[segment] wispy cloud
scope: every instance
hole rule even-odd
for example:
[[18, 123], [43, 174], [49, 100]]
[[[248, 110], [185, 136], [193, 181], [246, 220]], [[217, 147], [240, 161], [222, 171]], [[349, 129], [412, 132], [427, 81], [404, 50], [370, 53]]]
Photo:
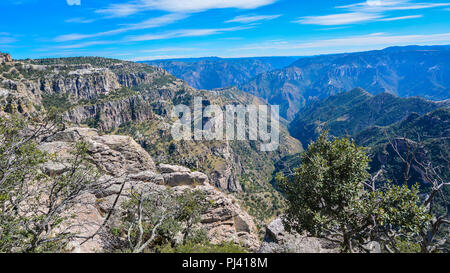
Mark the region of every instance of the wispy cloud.
[[134, 61], [154, 60], [167, 59], [172, 59], [190, 57], [196, 56], [199, 57], [203, 56], [204, 52], [206, 52], [209, 50], [206, 48], [198, 48], [176, 47], [165, 47], [167, 48], [162, 48], [142, 50], [133, 53], [135, 56], [127, 60]]
[[202, 50], [198, 48], [179, 47], [167, 47], [165, 48], [147, 49], [138, 51], [141, 53], [153, 53], [170, 52], [182, 52], [187, 51]]
[[238, 16], [232, 19], [225, 22], [226, 23], [230, 23], [234, 22], [241, 23], [248, 23], [266, 20], [272, 20], [280, 17], [282, 15], [250, 15], [248, 16]]
[[[267, 42], [266, 44], [257, 44], [245, 46], [234, 50], [277, 50], [281, 51], [292, 50], [311, 50], [312, 54], [318, 54], [325, 53], [332, 49], [342, 52], [344, 48], [352, 48], [356, 47], [365, 48], [371, 48], [406, 45], [415, 44], [419, 45], [432, 44], [450, 44], [450, 33], [429, 34], [415, 35], [395, 35], [384, 33], [372, 33], [372, 34], [353, 36], [349, 36], [341, 38], [312, 40], [307, 42], [292, 42], [281, 44], [275, 44], [271, 42]], [[303, 52], [299, 51], [297, 54], [308, 55]]]
[[187, 29], [171, 31], [163, 33], [157, 34], [149, 34], [145, 35], [129, 36], [124, 39], [124, 41], [136, 42], [137, 41], [147, 41], [167, 39], [186, 37], [192, 37], [207, 36], [212, 35], [241, 30], [248, 29], [252, 28], [252, 26], [238, 26], [240, 27], [222, 28], [200, 29]]
[[[226, 28], [197, 29], [182, 29], [165, 32], [154, 34], [127, 36], [119, 40], [111, 40], [93, 41], [83, 42], [57, 46], [54, 48], [61, 49], [65, 49], [84, 48], [98, 45], [115, 44], [122, 44], [132, 42], [150, 41], [170, 39], [188, 37], [196, 37], [214, 35], [235, 31], [243, 30], [253, 28], [252, 24], [247, 26], [242, 26]], [[66, 41], [80, 40], [86, 37], [78, 34], [71, 34], [61, 38], [60, 39], [61, 42]]]
[[81, 0], [66, 0], [68, 5], [72, 6], [75, 5], [81, 5]]
[[91, 23], [95, 21], [95, 19], [89, 19], [77, 17], [78, 18], [71, 18], [64, 21], [67, 23], [83, 23], [81, 24], [87, 23]]
[[14, 38], [8, 37], [0, 37], [0, 44], [11, 44], [16, 42], [18, 41]]
[[[163, 60], [170, 59], [193, 58], [192, 57], [194, 56], [190, 55], [151, 55], [147, 56], [140, 56], [127, 59], [129, 61], [135, 61], [133, 62], [142, 61]], [[199, 55], [196, 57], [200, 57], [203, 55]]]
[[356, 10], [360, 11], [362, 10], [366, 11], [379, 12], [401, 10], [412, 10], [433, 8], [449, 6], [450, 3], [416, 3], [409, 0], [366, 0], [368, 1], [355, 4], [342, 6], [338, 6], [337, 8]]
[[222, 0], [186, 0], [182, 1], [178, 0], [136, 0], [125, 3], [117, 4], [111, 4], [105, 8], [99, 9], [95, 12], [111, 17], [124, 17], [146, 10], [159, 10], [180, 13], [186, 13], [203, 11], [213, 9], [229, 8], [252, 9], [271, 4], [277, 1], [277, 0]]
[[90, 41], [88, 42], [77, 43], [66, 45], [57, 46], [54, 48], [61, 49], [67, 49], [84, 48], [92, 46], [99, 45], [113, 44], [115, 42], [113, 41]]
[[187, 15], [181, 14], [170, 14], [162, 16], [149, 19], [136, 24], [132, 24], [124, 25], [123, 27], [108, 31], [91, 34], [79, 34], [77, 33], [62, 35], [55, 38], [55, 41], [59, 42], [63, 42], [79, 40], [91, 38], [95, 38], [107, 36], [115, 35], [123, 33], [134, 30], [137, 30], [153, 28], [164, 26], [178, 21], [183, 19], [187, 17]]
[[12, 37], [10, 33], [4, 32], [0, 32], [0, 44], [4, 45], [9, 44], [11, 44], [17, 42], [17, 39]]
[[370, 22], [379, 21], [394, 21], [398, 20], [419, 18], [423, 15], [407, 15], [398, 17], [390, 17], [388, 13], [391, 11], [428, 9], [432, 8], [450, 6], [450, 3], [415, 3], [408, 0], [368, 0], [364, 2], [348, 5], [335, 7], [344, 10], [347, 12], [334, 14], [317, 16], [306, 16], [294, 21], [295, 23], [321, 25], [345, 25]]
[[394, 17], [380, 19], [380, 21], [395, 21], [400, 20], [411, 19], [420, 18], [424, 16], [422, 15], [412, 15], [408, 16]]
[[306, 24], [323, 25], [327, 26], [336, 25], [342, 25], [349, 24], [366, 22], [381, 18], [382, 16], [378, 14], [367, 13], [358, 12], [346, 13], [329, 15], [319, 16], [308, 16], [304, 17], [299, 20], [293, 22], [302, 24]]

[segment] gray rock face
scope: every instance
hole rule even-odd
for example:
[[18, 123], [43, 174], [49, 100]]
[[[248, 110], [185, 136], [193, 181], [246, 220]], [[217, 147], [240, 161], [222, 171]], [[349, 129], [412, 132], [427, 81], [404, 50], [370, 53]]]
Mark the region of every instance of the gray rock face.
[[146, 182], [152, 182], [156, 184], [163, 185], [164, 183], [164, 177], [160, 174], [158, 174], [152, 171], [145, 171], [135, 174], [129, 175], [128, 177], [134, 180]]
[[159, 171], [164, 174], [175, 173], [186, 173], [190, 172], [190, 169], [182, 166], [173, 165], [165, 164], [160, 164], [158, 167]]
[[[183, 83], [172, 76], [162, 69], [139, 64], [125, 62], [114, 64], [109, 63], [97, 64], [65, 64], [62, 59], [61, 64], [43, 65], [37, 65], [24, 62], [14, 62], [18, 67], [15, 72], [20, 75], [20, 69], [26, 69], [30, 75], [11, 79], [0, 74], [0, 87], [4, 89], [18, 97], [23, 97], [28, 101], [24, 104], [35, 105], [42, 105], [45, 99], [50, 101], [66, 96], [68, 106], [65, 117], [67, 121], [77, 124], [85, 123], [90, 119], [97, 120], [97, 127], [106, 131], [132, 121], [139, 122], [154, 119], [151, 103], [160, 96], [170, 97]], [[7, 54], [0, 54], [0, 65], [13, 59]], [[164, 85], [157, 86], [153, 83], [159, 79], [171, 79]], [[140, 93], [130, 90], [138, 86], [150, 91]]]
[[204, 174], [200, 172], [191, 172], [190, 169], [182, 166], [173, 165], [165, 164], [161, 164], [157, 167], [161, 173], [165, 184], [172, 187], [185, 185], [189, 186], [202, 185], [208, 183], [208, 177]]
[[208, 177], [204, 174], [200, 172], [175, 172], [171, 173], [166, 173], [162, 175], [164, 179], [164, 183], [169, 186], [173, 187], [186, 185], [190, 186], [203, 185], [208, 182]]
[[67, 171], [68, 167], [67, 165], [62, 163], [56, 162], [46, 162], [43, 167], [44, 173], [45, 173], [50, 176], [53, 176], [61, 174]]
[[221, 155], [225, 159], [226, 163], [220, 171], [215, 171], [210, 174], [211, 180], [213, 180], [216, 186], [222, 189], [226, 189], [231, 192], [237, 192], [243, 190], [236, 175], [242, 173], [242, 169], [240, 160], [235, 154], [229, 143], [227, 143], [218, 149], [217, 153]]
[[[270, 223], [267, 227], [264, 239], [258, 251], [260, 253], [340, 253], [340, 247], [338, 244], [325, 239], [307, 236], [308, 235], [302, 235], [295, 232], [289, 233], [285, 230], [281, 216]], [[381, 247], [378, 242], [372, 241], [363, 246], [370, 253], [381, 253]]]
[[94, 119], [98, 118], [98, 128], [107, 131], [116, 128], [125, 123], [133, 121], [134, 122], [141, 122], [154, 119], [155, 115], [151, 110], [151, 98], [147, 96], [133, 96], [117, 100], [112, 100], [93, 105], [87, 105], [75, 107], [73, 109], [69, 109], [65, 115], [66, 120], [78, 124], [84, 123], [89, 119]]
[[0, 51], [0, 64], [8, 62], [12, 62], [13, 61], [10, 55], [6, 53], [1, 53]]
[[[222, 192], [217, 190], [216, 188], [208, 184], [197, 186], [196, 188], [205, 192], [207, 197], [212, 202], [212, 207], [203, 215], [201, 223], [208, 231], [210, 239], [212, 243], [219, 243], [223, 241], [229, 241], [238, 242], [251, 251], [257, 251], [260, 244], [257, 234], [257, 229], [251, 217], [244, 211], [239, 206], [237, 199]], [[177, 187], [177, 188], [182, 189], [187, 186]]]
[[[240, 208], [236, 199], [218, 190], [208, 183], [208, 179], [205, 174], [198, 172], [192, 172], [186, 167], [163, 164], [159, 165], [159, 170], [164, 173], [159, 173], [152, 159], [144, 149], [131, 138], [126, 136], [99, 135], [95, 129], [81, 128], [70, 128], [53, 136], [40, 146], [42, 150], [52, 153], [56, 153], [62, 161], [71, 156], [70, 152], [74, 142], [82, 140], [88, 143], [90, 159], [97, 166], [101, 173], [100, 180], [104, 186], [94, 195], [83, 197], [90, 201], [75, 210], [76, 218], [72, 220], [81, 224], [76, 230], [82, 236], [88, 236], [94, 233], [103, 222], [108, 212], [112, 209], [114, 201], [120, 192], [121, 186], [125, 182], [122, 193], [119, 197], [117, 209], [128, 197], [128, 193], [131, 188], [138, 189], [145, 186], [153, 188], [170, 187], [177, 193], [189, 189], [195, 189], [205, 192], [207, 199], [211, 201], [212, 206], [202, 217], [201, 225], [207, 230], [211, 243], [218, 243], [225, 241], [233, 241], [246, 247], [252, 251], [256, 251], [260, 243], [258, 239], [255, 225], [251, 217]], [[103, 252], [103, 245], [101, 237], [97, 236], [80, 246], [80, 241], [71, 242], [69, 250], [75, 252]], [[64, 164], [60, 162], [51, 162], [42, 167], [48, 172], [57, 173], [64, 171]]]
[[[156, 167], [152, 159], [145, 150], [130, 137], [128, 136], [107, 135], [99, 136], [96, 129], [84, 128], [70, 128], [49, 138], [47, 143], [42, 145], [42, 149], [53, 153], [57, 152], [61, 155], [70, 156], [67, 154], [69, 143], [81, 140], [88, 142], [88, 149], [92, 159], [103, 172], [116, 175], [126, 173], [134, 173], [149, 170], [156, 170]], [[65, 145], [65, 150], [61, 147]]]
[[310, 237], [296, 233], [288, 233], [284, 228], [283, 223], [281, 218], [277, 218], [267, 226], [266, 233], [258, 252], [263, 253], [335, 253], [339, 252], [339, 246], [324, 239]]

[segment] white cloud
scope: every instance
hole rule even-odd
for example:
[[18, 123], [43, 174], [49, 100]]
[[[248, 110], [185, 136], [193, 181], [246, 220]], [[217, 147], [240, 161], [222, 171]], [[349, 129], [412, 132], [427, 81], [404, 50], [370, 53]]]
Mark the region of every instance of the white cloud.
[[102, 45], [115, 43], [112, 41], [89, 41], [91, 42], [86, 42], [74, 44], [58, 46], [55, 48], [62, 49], [68, 49], [83, 48], [98, 45]]
[[329, 15], [321, 16], [308, 16], [304, 17], [299, 20], [293, 22], [304, 24], [324, 25], [328, 26], [333, 25], [341, 25], [359, 23], [371, 21], [378, 19], [382, 17], [381, 15], [368, 13], [355, 12], [353, 13], [346, 13]]
[[120, 4], [111, 4], [107, 7], [96, 11], [98, 13], [104, 14], [111, 17], [125, 17], [139, 12], [145, 10], [159, 10], [171, 12], [183, 13], [198, 12], [213, 9], [228, 8], [249, 9], [253, 9], [271, 4], [278, 0], [186, 0], [182, 1], [178, 0], [138, 0]]
[[272, 20], [280, 17], [282, 15], [255, 15], [251, 16], [238, 16], [232, 19], [225, 22], [226, 23], [238, 22], [239, 23], [248, 23], [265, 20]]
[[450, 3], [415, 3], [409, 0], [368, 0], [368, 1], [355, 4], [342, 6], [338, 6], [337, 8], [348, 9], [360, 11], [362, 10], [366, 11], [379, 12], [401, 10], [412, 10], [433, 8], [449, 6]]
[[80, 23], [84, 24], [87, 23], [91, 23], [95, 21], [94, 19], [89, 19], [77, 17], [78, 18], [71, 18], [64, 21], [67, 23]]
[[168, 47], [164, 48], [148, 49], [138, 51], [141, 53], [148, 53], [173, 52], [193, 51], [195, 51], [204, 50], [202, 49], [197, 48], [179, 47]]
[[380, 19], [379, 21], [395, 21], [400, 20], [411, 19], [420, 18], [424, 16], [422, 15], [409, 15], [411, 16], [407, 16], [393, 17]]
[[[59, 49], [64, 49], [83, 48], [97, 45], [114, 44], [121, 44], [131, 42], [148, 41], [170, 39], [176, 38], [191, 37], [196, 37], [214, 35], [229, 32], [248, 29], [253, 28], [253, 26], [244, 26], [225, 28], [203, 29], [183, 29], [165, 32], [157, 34], [138, 35], [132, 36], [128, 36], [120, 40], [91, 41], [65, 45], [55, 47]], [[88, 35], [76, 34], [69, 34], [57, 38], [57, 41], [62, 42], [84, 39], [85, 38], [90, 38], [93, 36], [85, 37]]]
[[[163, 60], [168, 59], [173, 59], [188, 58], [192, 58], [193, 56], [194, 55], [151, 55], [149, 56], [143, 56], [135, 57], [127, 59], [129, 61], [135, 61], [133, 62], [142, 61]], [[202, 57], [202, 55], [198, 55], [193, 57]]]
[[401, 46], [414, 44], [419, 45], [442, 44], [440, 45], [450, 44], [450, 33], [429, 34], [415, 35], [392, 35], [385, 33], [372, 33], [372, 34], [353, 36], [349, 36], [341, 38], [317, 40], [314, 40], [306, 42], [290, 42], [287, 44], [275, 44], [271, 42], [267, 42], [266, 44], [257, 44], [245, 46], [235, 50], [245, 51], [246, 50], [254, 51], [259, 50], [268, 50], [272, 52], [276, 50], [281, 52], [289, 50], [296, 50], [294, 54], [305, 55], [313, 55], [329, 53], [330, 51], [341, 52], [341, 53], [349, 48], [355, 49], [380, 48], [391, 46]]
[[343, 13], [319, 16], [308, 16], [300, 18], [294, 22], [302, 24], [327, 25], [343, 25], [379, 21], [394, 21], [398, 20], [419, 18], [423, 15], [408, 15], [397, 17], [390, 17], [388, 13], [392, 11], [403, 11], [425, 9], [440, 7], [450, 6], [450, 3], [415, 3], [408, 0], [367, 0], [367, 1], [354, 4], [335, 7], [347, 11]]
[[91, 38], [95, 38], [107, 36], [115, 35], [123, 33], [134, 30], [146, 29], [159, 27], [167, 25], [178, 21], [183, 19], [187, 17], [187, 15], [181, 14], [170, 14], [162, 16], [149, 19], [136, 24], [131, 24], [125, 25], [121, 28], [116, 29], [108, 31], [91, 34], [68, 34], [59, 36], [55, 38], [55, 41], [60, 42], [79, 40]]
[[81, 5], [81, 0], [66, 0], [68, 5], [72, 6], [75, 5]]
[[16, 42], [18, 41], [14, 38], [8, 37], [0, 37], [0, 44], [11, 44]]
[[13, 38], [10, 33], [6, 32], [0, 32], [0, 43], [3, 46], [7, 44], [11, 44], [17, 42], [17, 39]]
[[242, 26], [238, 27], [225, 28], [203, 29], [190, 29], [178, 30], [157, 34], [152, 34], [133, 36], [125, 37], [124, 41], [136, 42], [137, 41], [146, 41], [157, 40], [177, 38], [186, 37], [195, 37], [212, 35], [241, 30], [248, 29], [252, 28], [252, 26]]

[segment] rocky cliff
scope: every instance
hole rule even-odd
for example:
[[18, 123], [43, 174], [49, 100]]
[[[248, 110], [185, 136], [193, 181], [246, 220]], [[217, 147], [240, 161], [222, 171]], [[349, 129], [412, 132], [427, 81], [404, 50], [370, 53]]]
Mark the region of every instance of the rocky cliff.
[[264, 239], [258, 251], [261, 253], [339, 253], [339, 247], [336, 243], [332, 243], [324, 239], [315, 238], [293, 232], [294, 233], [289, 233], [285, 230], [282, 219], [279, 217], [272, 221], [267, 227]]
[[199, 96], [204, 98], [205, 105], [212, 104], [221, 106], [239, 104], [262, 104], [263, 102], [252, 95], [240, 91], [235, 88], [211, 91], [197, 90], [171, 75], [163, 69], [147, 65], [110, 59], [91, 57], [30, 60], [13, 60], [0, 65], [0, 105], [3, 110], [9, 112], [19, 112], [25, 115], [30, 115], [37, 111], [46, 111], [53, 109], [62, 113], [69, 126], [88, 126], [104, 132], [131, 136], [148, 152], [156, 163], [167, 163], [186, 166], [206, 174], [213, 185], [225, 191], [234, 192], [239, 200], [251, 214], [258, 217], [262, 227], [263, 222], [273, 216], [280, 207], [281, 198], [270, 183], [274, 169], [274, 163], [286, 155], [301, 151], [301, 143], [289, 136], [285, 127], [282, 128], [281, 142], [279, 151], [268, 153], [260, 153], [258, 149], [260, 143], [248, 141], [174, 141], [171, 136], [171, 126], [174, 120], [170, 114], [174, 105], [183, 104], [192, 107], [194, 97]]
[[0, 64], [6, 63], [8, 62], [12, 62], [12, 59], [10, 55], [5, 53], [0, 53]]
[[[76, 229], [82, 237], [91, 236], [103, 224], [106, 214], [112, 209], [115, 198], [120, 194], [115, 213], [119, 213], [121, 203], [128, 198], [129, 189], [142, 187], [149, 184], [153, 187], [171, 188], [176, 192], [184, 191], [189, 188], [203, 191], [213, 205], [202, 217], [201, 224], [207, 230], [212, 243], [218, 243], [224, 241], [232, 241], [240, 244], [250, 250], [255, 250], [259, 244], [255, 226], [250, 216], [240, 208], [236, 199], [223, 193], [211, 185], [206, 175], [199, 172], [193, 172], [184, 167], [165, 164], [161, 164], [157, 167], [148, 153], [130, 137], [113, 135], [99, 135], [96, 129], [82, 128], [70, 128], [53, 136], [40, 146], [41, 149], [50, 153], [55, 153], [63, 159], [72, 156], [68, 153], [74, 142], [82, 140], [88, 143], [88, 151], [90, 159], [100, 171], [101, 175], [98, 181], [108, 181], [108, 183], [102, 183], [102, 188], [94, 195], [82, 197], [91, 202], [84, 202], [76, 210], [77, 218], [72, 220], [80, 224]], [[77, 252], [89, 252], [102, 251], [104, 246], [101, 236], [96, 236], [82, 245], [83, 239], [70, 243], [70, 251]], [[47, 173], [55, 173], [63, 171], [60, 164], [50, 163], [44, 166]], [[125, 183], [122, 191], [120, 191], [122, 183]]]
[[[339, 244], [323, 238], [318, 238], [309, 236], [306, 234], [301, 234], [294, 232], [288, 233], [284, 227], [282, 218], [280, 217], [270, 223], [267, 227], [264, 239], [258, 251], [260, 253], [339, 253], [341, 250]], [[365, 246], [370, 253], [381, 253], [381, 248], [378, 242], [368, 242]]]

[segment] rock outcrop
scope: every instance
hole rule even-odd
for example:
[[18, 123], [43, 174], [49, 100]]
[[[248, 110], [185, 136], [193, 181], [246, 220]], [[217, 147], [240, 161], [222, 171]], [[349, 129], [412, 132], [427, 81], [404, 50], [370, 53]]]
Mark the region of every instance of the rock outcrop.
[[[287, 232], [284, 227], [282, 218], [280, 217], [270, 223], [267, 227], [264, 239], [258, 251], [260, 253], [339, 253], [341, 249], [338, 244], [329, 240], [321, 238], [311, 237], [304, 234], [299, 234], [296, 232]], [[365, 250], [371, 253], [381, 253], [381, 245], [377, 242], [373, 241], [364, 245]]]
[[0, 51], [0, 64], [6, 63], [7, 62], [11, 62], [13, 61], [10, 55], [6, 53], [1, 53]]
[[310, 237], [296, 233], [288, 233], [285, 229], [281, 218], [277, 218], [268, 225], [266, 229], [266, 234], [258, 252], [263, 253], [335, 253], [339, 252], [339, 246], [324, 239]]
[[[157, 168], [148, 153], [129, 136], [99, 135], [96, 129], [80, 128], [70, 128], [49, 138], [39, 147], [45, 151], [56, 154], [62, 159], [71, 157], [69, 152], [75, 141], [83, 140], [87, 142], [90, 159], [101, 172], [100, 182], [108, 181], [95, 195], [85, 196], [90, 202], [76, 210], [76, 221], [81, 224], [77, 230], [81, 236], [88, 236], [94, 233], [103, 222], [107, 214], [111, 209], [118, 194], [120, 194], [118, 201], [119, 205], [128, 198], [127, 193], [129, 189], [142, 187], [145, 185], [153, 187], [170, 187], [176, 192], [181, 192], [189, 188], [203, 191], [213, 205], [202, 217], [201, 225], [207, 230], [212, 243], [218, 243], [222, 241], [233, 241], [242, 245], [250, 250], [255, 251], [259, 245], [256, 228], [251, 217], [240, 208], [236, 199], [220, 191], [210, 184], [206, 175], [199, 172], [192, 172], [187, 168], [180, 166], [161, 164]], [[84, 244], [80, 245], [80, 241], [72, 242], [70, 246], [70, 251], [77, 252], [86, 252], [103, 251], [102, 237], [96, 236]], [[47, 173], [60, 173], [64, 171], [64, 164], [51, 162], [43, 167]], [[122, 191], [120, 190], [122, 183], [125, 183]]]

